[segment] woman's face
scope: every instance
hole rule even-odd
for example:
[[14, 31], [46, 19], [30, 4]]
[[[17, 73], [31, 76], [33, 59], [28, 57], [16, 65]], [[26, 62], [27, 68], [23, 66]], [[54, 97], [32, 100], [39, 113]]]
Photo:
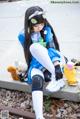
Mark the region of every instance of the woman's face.
[[33, 31], [35, 32], [39, 32], [43, 29], [44, 25], [44, 23], [39, 23], [41, 24], [37, 24], [33, 26]]

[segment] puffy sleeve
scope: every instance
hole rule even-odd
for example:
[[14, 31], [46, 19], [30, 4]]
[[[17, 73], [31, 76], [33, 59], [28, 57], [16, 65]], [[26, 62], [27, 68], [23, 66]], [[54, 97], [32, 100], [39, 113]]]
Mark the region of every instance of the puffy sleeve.
[[44, 29], [45, 38], [46, 42], [49, 42], [53, 40], [53, 35], [51, 31], [51, 28], [48, 26], [47, 25]]
[[23, 46], [25, 38], [24, 34], [24, 30], [22, 30], [18, 35], [18, 39], [20, 42], [22, 46]]
[[50, 27], [48, 26], [47, 25], [44, 29], [44, 35], [45, 37], [44, 38], [46, 42], [47, 46], [45, 47], [50, 48], [55, 48], [54, 39], [53, 38], [53, 34]]

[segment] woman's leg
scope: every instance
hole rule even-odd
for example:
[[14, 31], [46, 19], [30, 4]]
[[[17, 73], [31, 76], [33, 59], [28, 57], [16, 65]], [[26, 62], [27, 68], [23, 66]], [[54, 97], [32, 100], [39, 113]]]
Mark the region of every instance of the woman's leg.
[[[56, 69], [59, 69], [59, 65], [58, 64], [58, 59], [60, 58], [57, 58], [61, 56], [56, 52], [58, 51], [52, 50], [50, 48], [50, 54], [49, 53], [47, 49], [41, 45], [37, 43], [35, 43], [30, 46], [30, 51], [33, 57], [47, 69], [52, 75], [51, 79], [52, 81], [50, 85], [49, 83], [49, 87], [48, 85], [47, 90], [51, 89], [49, 90], [52, 92], [58, 91], [62, 86], [63, 88], [64, 84], [60, 86], [58, 82], [60, 82], [55, 79], [56, 78], [57, 78], [61, 79], [62, 77], [62, 72], [57, 72], [60, 71]], [[51, 60], [51, 56], [49, 56], [52, 55], [54, 60], [52, 60]], [[59, 75], [57, 77], [55, 74], [55, 73]], [[56, 63], [54, 63], [54, 65], [53, 64], [52, 61]], [[55, 64], [55, 67], [54, 69], [54, 67]], [[57, 63], [55, 62], [57, 61]], [[57, 65], [58, 65], [57, 67], [56, 65]]]
[[35, 112], [36, 118], [37, 119], [44, 119], [43, 114], [43, 89], [44, 75], [43, 74], [39, 69], [33, 68], [31, 72], [32, 84], [32, 94], [33, 108]]
[[[49, 56], [51, 60], [54, 64], [55, 70], [55, 78], [56, 82], [55, 83], [55, 88], [54, 85], [53, 87], [54, 83], [55, 82], [51, 81], [46, 88], [48, 90], [51, 92], [54, 92], [60, 90], [60, 88], [64, 87], [65, 83], [63, 76], [63, 72], [61, 66], [62, 68], [61, 64], [61, 62], [63, 66], [64, 62], [62, 61], [64, 61], [60, 52], [55, 50], [56, 49], [50, 48], [49, 47], [48, 52]], [[53, 79], [53, 75], [51, 78]]]
[[38, 43], [35, 43], [30, 46], [30, 51], [33, 57], [41, 64], [52, 74], [54, 75], [55, 78], [55, 72], [54, 74], [55, 71], [54, 66], [48, 54], [48, 53], [47, 49]]

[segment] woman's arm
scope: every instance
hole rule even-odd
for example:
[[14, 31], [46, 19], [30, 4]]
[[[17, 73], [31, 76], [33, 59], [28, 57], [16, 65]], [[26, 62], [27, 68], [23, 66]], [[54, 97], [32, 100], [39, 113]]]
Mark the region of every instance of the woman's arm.
[[24, 44], [25, 36], [24, 34], [24, 31], [23, 30], [19, 33], [18, 38], [18, 39], [23, 47]]
[[47, 48], [54, 48], [59, 51], [60, 51], [59, 44], [53, 29], [51, 28], [53, 27], [47, 26], [43, 28], [45, 29], [44, 30], [45, 38], [44, 38], [47, 43]]
[[45, 37], [44, 38], [46, 42], [47, 46], [47, 48], [55, 48], [54, 40], [53, 37], [53, 33], [51, 32], [51, 28], [48, 26], [46, 26], [44, 30], [44, 35]]

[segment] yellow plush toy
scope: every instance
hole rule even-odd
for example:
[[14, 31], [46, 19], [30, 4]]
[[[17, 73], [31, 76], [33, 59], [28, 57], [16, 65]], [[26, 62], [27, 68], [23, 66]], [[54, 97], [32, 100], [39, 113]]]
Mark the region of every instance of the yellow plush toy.
[[74, 86], [77, 85], [76, 72], [74, 65], [72, 62], [68, 62], [64, 67], [64, 73], [65, 77], [67, 80], [68, 84], [73, 86], [74, 84]]

